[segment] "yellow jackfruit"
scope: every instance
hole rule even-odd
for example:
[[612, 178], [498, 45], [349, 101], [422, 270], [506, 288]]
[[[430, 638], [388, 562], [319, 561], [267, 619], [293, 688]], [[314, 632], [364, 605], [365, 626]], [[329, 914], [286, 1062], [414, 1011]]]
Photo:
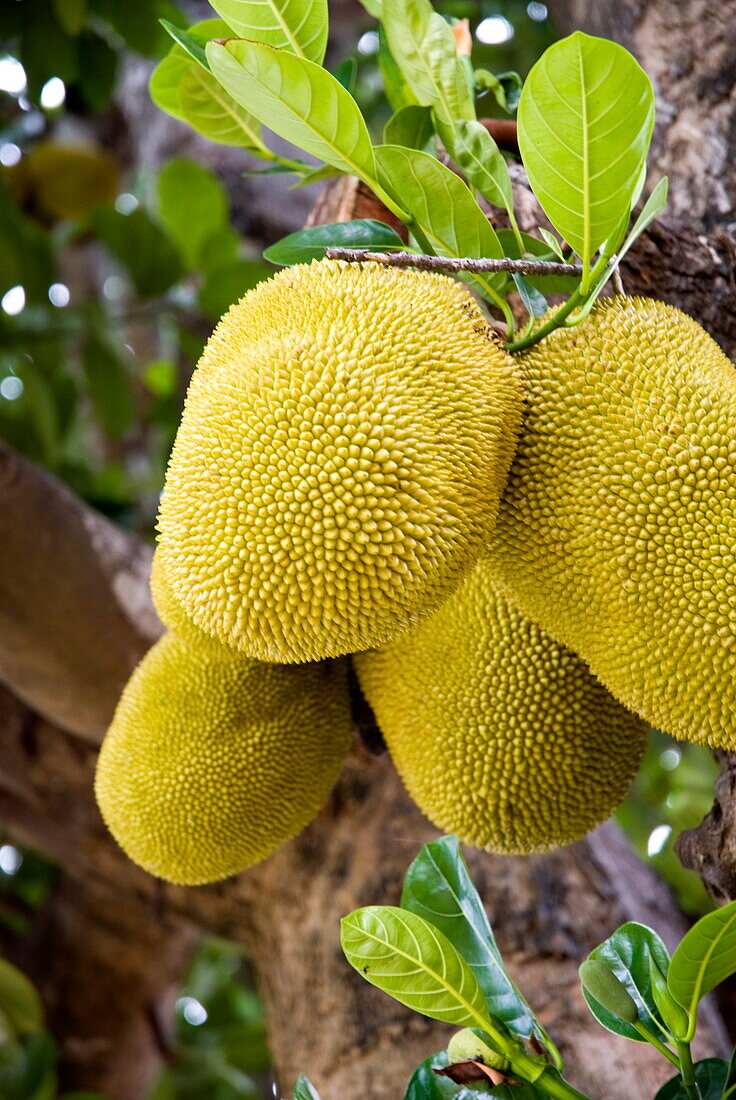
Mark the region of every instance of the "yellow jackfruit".
[[528, 387], [528, 412], [491, 547], [494, 575], [513, 602], [555, 637], [581, 655], [614, 695], [653, 724], [683, 738], [736, 749], [736, 591], [734, 587], [734, 548], [736, 544], [736, 369], [696, 321], [660, 302], [633, 297], [600, 301], [580, 326], [556, 331], [520, 358]]
[[184, 612], [181, 606], [174, 596], [164, 574], [159, 549], [153, 555], [151, 571], [150, 586], [153, 603], [162, 623], [186, 645], [213, 659], [228, 660], [240, 655], [232, 647], [226, 646], [215, 637], [207, 634], [192, 621]]
[[361, 686], [374, 711], [399, 774], [417, 805], [436, 825], [469, 843], [491, 851], [515, 854], [551, 849], [575, 840], [605, 820], [620, 802], [638, 768], [648, 726], [624, 709], [592, 675], [579, 657], [555, 642], [499, 595], [484, 561], [437, 612], [411, 633], [375, 651], [353, 657]]
[[150, 873], [177, 884], [201, 884], [225, 877], [259, 862], [308, 824], [325, 802], [349, 748], [352, 728], [345, 664], [339, 662], [293, 667], [267, 665], [237, 655], [232, 661], [212, 660], [168, 633], [146, 655], [127, 684], [100, 752], [96, 778], [96, 795], [105, 823], [128, 856]]
[[489, 541], [521, 418], [521, 389], [516, 364], [500, 347], [468, 291], [446, 276], [325, 261], [286, 269], [247, 293], [220, 321], [195, 371], [171, 459], [159, 517], [160, 549], [168, 582], [186, 614], [204, 631], [256, 658], [272, 661], [307, 661], [373, 647], [407, 630], [449, 595]]

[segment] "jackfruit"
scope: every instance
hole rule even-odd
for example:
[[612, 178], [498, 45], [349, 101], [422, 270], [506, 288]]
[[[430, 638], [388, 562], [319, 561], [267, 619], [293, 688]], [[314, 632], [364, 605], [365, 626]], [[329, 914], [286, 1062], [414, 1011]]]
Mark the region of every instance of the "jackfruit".
[[159, 549], [153, 555], [150, 582], [150, 588], [154, 606], [164, 626], [185, 644], [212, 659], [228, 660], [241, 655], [231, 647], [223, 645], [217, 638], [207, 634], [196, 625], [184, 612], [181, 606], [174, 596], [164, 574]]
[[648, 726], [627, 711], [596, 681], [582, 661], [550, 638], [502, 597], [492, 582], [488, 565], [483, 561], [441, 608], [415, 630], [376, 651], [353, 657], [360, 685], [373, 709], [397, 769], [414, 801], [433, 823], [466, 842], [493, 852], [520, 854], [551, 849], [576, 840], [605, 820], [621, 801], [639, 766]]
[[267, 665], [237, 655], [232, 661], [212, 660], [168, 633], [158, 641], [135, 670], [124, 691], [99, 756], [95, 792], [105, 823], [129, 857], [150, 873], [177, 884], [203, 884], [231, 875], [259, 862], [306, 826], [324, 804], [350, 746], [352, 730], [346, 668], [341, 661], [291, 668]]
[[601, 300], [579, 326], [556, 331], [520, 358], [528, 386], [528, 412], [491, 547], [494, 575], [512, 601], [557, 639], [577, 652], [614, 695], [652, 724], [676, 736], [725, 748], [736, 749], [736, 591], [733, 584], [736, 537], [736, 371], [719, 347], [693, 319], [666, 304], [639, 298]]
[[489, 541], [521, 418], [521, 388], [516, 363], [502, 349], [467, 290], [447, 277], [387, 268], [377, 263], [356, 265], [324, 260], [287, 269], [247, 293], [220, 321], [194, 373], [170, 463], [159, 518], [161, 560], [175, 597], [197, 626], [255, 658], [271, 661], [307, 661], [369, 648], [408, 630], [450, 594]]

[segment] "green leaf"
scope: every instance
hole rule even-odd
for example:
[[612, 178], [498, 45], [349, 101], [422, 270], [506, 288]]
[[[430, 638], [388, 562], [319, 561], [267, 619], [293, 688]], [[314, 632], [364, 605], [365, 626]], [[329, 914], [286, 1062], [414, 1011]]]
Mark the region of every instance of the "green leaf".
[[[728, 1072], [728, 1063], [721, 1059], [715, 1058], [709, 1058], [695, 1063], [694, 1070], [695, 1079], [699, 1090], [700, 1100], [721, 1100]], [[658, 1090], [654, 1100], [690, 1100], [690, 1095], [685, 1089], [680, 1074], [677, 1074]]]
[[559, 241], [553, 234], [543, 227], [539, 227], [539, 231], [543, 239], [555, 255], [562, 261], [564, 261], [564, 255]]
[[101, 424], [107, 434], [114, 438], [120, 438], [136, 419], [130, 373], [125, 364], [108, 343], [92, 335], [86, 342], [82, 352], [82, 364], [87, 384], [87, 390]]
[[731, 1100], [731, 1098], [736, 1092], [736, 1046], [734, 1046], [728, 1068], [727, 1077], [724, 1088], [724, 1100]]
[[177, 281], [183, 274], [181, 259], [173, 243], [140, 207], [128, 215], [121, 214], [110, 207], [102, 207], [93, 214], [92, 221], [100, 241], [108, 248], [122, 266], [126, 268], [140, 296], [146, 298], [161, 294]]
[[[376, 148], [375, 153], [379, 176], [383, 185], [409, 212], [423, 232], [438, 251], [447, 256], [500, 258], [503, 254], [498, 237], [468, 188], [451, 170], [426, 153], [397, 146], [384, 145]], [[484, 294], [495, 293], [507, 283], [504, 275], [478, 277], [468, 280], [480, 286]]]
[[283, 48], [304, 59], [320, 64], [324, 58], [328, 34], [328, 0], [214, 0], [212, 6], [240, 37], [257, 41], [278, 48]]
[[510, 977], [505, 967], [481, 900], [470, 876], [456, 836], [447, 836], [424, 846], [406, 872], [400, 906], [427, 920], [447, 936], [471, 967], [482, 990], [489, 1013], [518, 1035], [546, 1037], [545, 1032]]
[[306, 1076], [301, 1073], [295, 1084], [293, 1092], [293, 1100], [320, 1100], [319, 1094]]
[[210, 67], [205, 52], [208, 37], [196, 31], [194, 26], [187, 31], [173, 24], [167, 20], [162, 19], [161, 24], [174, 41], [180, 46], [184, 53], [194, 60], [198, 64], [208, 71]]
[[306, 171], [288, 190], [293, 190], [321, 181], [338, 177], [345, 174], [342, 170], [330, 165], [321, 165], [317, 167]]
[[417, 98], [411, 90], [389, 48], [384, 27], [380, 23], [378, 31], [379, 35], [378, 66], [382, 78], [385, 95], [392, 109], [397, 111], [406, 106], [418, 104]]
[[226, 227], [228, 222], [229, 204], [226, 193], [213, 173], [194, 161], [184, 158], [174, 158], [168, 162], [160, 172], [157, 183], [159, 217], [178, 246], [188, 268], [196, 268], [200, 251], [206, 239], [218, 230]]
[[352, 56], [344, 60], [334, 69], [332, 74], [347, 91], [352, 94], [356, 81], [358, 69], [357, 61]]
[[235, 260], [216, 269], [209, 274], [198, 295], [199, 306], [204, 314], [213, 321], [217, 321], [233, 303], [239, 300], [246, 292], [273, 273], [268, 266], [258, 261], [241, 259]]
[[167, 113], [186, 122], [181, 106], [179, 91], [181, 79], [190, 67], [191, 60], [180, 48], [172, 49], [156, 66], [152, 72], [149, 81], [149, 93], [154, 104]]
[[482, 991], [472, 970], [448, 939], [435, 927], [417, 915], [396, 907], [374, 906], [357, 910], [341, 921], [341, 943], [348, 961], [364, 978], [408, 1007], [431, 1018], [461, 1026], [487, 1027], [485, 1005]]
[[697, 1007], [700, 1000], [717, 985], [736, 972], [736, 900], [700, 919], [684, 936], [673, 955], [667, 975], [668, 987], [673, 996], [691, 1015], [691, 1030], [694, 1030]]
[[283, 238], [264, 251], [264, 258], [275, 264], [286, 265], [310, 262], [315, 259], [323, 259], [326, 248], [335, 247], [360, 248], [374, 250], [402, 250], [405, 244], [395, 230], [381, 222], [370, 219], [358, 219], [352, 221], [319, 225], [293, 233]]
[[41, 1030], [43, 1026], [43, 1012], [39, 995], [34, 986], [23, 973], [4, 959], [0, 958], [0, 1010], [14, 1031], [22, 1036]]
[[439, 13], [435, 12], [429, 0], [382, 0], [382, 21], [390, 51], [419, 104], [435, 108], [446, 121], [475, 118], [473, 100], [461, 61], [457, 56], [455, 38], [451, 27]]
[[382, 13], [382, 5], [381, 0], [360, 0], [360, 2], [367, 12], [375, 19], [381, 19]]
[[525, 308], [531, 317], [542, 317], [548, 311], [548, 304], [547, 300], [542, 293], [533, 286], [532, 283], [518, 273], [514, 273], [512, 277], [518, 291], [521, 297]]
[[198, 265], [203, 274], [207, 275], [227, 264], [237, 260], [241, 242], [239, 235], [229, 224], [218, 229], [203, 241], [198, 253]]
[[211, 42], [206, 49], [213, 72], [233, 99], [276, 133], [313, 155], [349, 173], [365, 177], [374, 176], [374, 158], [369, 134], [356, 102], [334, 77], [312, 62], [257, 42], [233, 41], [224, 46]]
[[439, 115], [435, 117], [438, 133], [445, 147], [472, 187], [477, 189], [491, 203], [513, 212], [513, 201], [508, 167], [496, 143], [482, 123], [474, 120], [457, 122], [453, 125], [444, 123]]
[[618, 224], [629, 207], [648, 150], [654, 117], [654, 100], [650, 80], [629, 52], [615, 43], [576, 32], [549, 48], [531, 71], [524, 86], [519, 107], [518, 128], [520, 151], [533, 191], [556, 230], [570, 243], [586, 265]]
[[[651, 1026], [651, 1020], [664, 1026], [652, 995], [650, 973], [650, 959], [654, 959], [662, 973], [667, 974], [670, 963], [667, 949], [659, 936], [648, 927], [634, 922], [630, 922], [621, 926], [606, 940], [592, 951], [588, 958], [606, 963], [619, 979], [636, 1003], [641, 1021]], [[635, 1041], [644, 1042], [644, 1038], [633, 1026], [610, 1013], [583, 989], [584, 996], [592, 1013], [603, 1026], [614, 1033]], [[656, 1024], [654, 1030], [658, 1032]]]
[[385, 144], [392, 144], [427, 151], [432, 141], [434, 134], [431, 109], [427, 107], [412, 104], [401, 108], [391, 116], [384, 127], [383, 138]]
[[473, 74], [476, 89], [478, 93], [492, 92], [499, 106], [509, 114], [517, 109], [520, 100], [522, 88], [522, 80], [518, 73], [511, 71], [495, 75], [484, 69], [476, 69]]
[[272, 154], [262, 139], [261, 127], [257, 120], [237, 103], [222, 87], [212, 74], [192, 64], [182, 76], [179, 85], [179, 102], [182, 118], [196, 131], [208, 139], [223, 145], [239, 146], [264, 159], [270, 159]]

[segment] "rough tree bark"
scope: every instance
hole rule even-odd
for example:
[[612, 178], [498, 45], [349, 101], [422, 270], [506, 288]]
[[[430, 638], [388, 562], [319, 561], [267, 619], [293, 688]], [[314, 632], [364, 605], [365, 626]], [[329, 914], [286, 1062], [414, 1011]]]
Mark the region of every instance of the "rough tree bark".
[[[732, 7], [713, 0], [619, 0], [615, 3], [594, 3], [589, 0], [551, 0], [552, 12], [561, 31], [581, 29], [619, 41], [636, 55], [653, 80], [657, 97], [657, 117], [650, 168], [651, 183], [666, 173], [671, 180], [668, 212], [623, 270], [628, 290], [660, 297], [693, 315], [736, 361], [736, 19]], [[684, 864], [698, 871], [711, 894], [720, 903], [736, 898], [736, 753], [716, 753], [722, 772], [717, 784], [713, 809], [701, 826], [682, 835], [677, 846]]]
[[[396, 1098], [413, 1064], [446, 1041], [448, 1029], [409, 1014], [360, 980], [341, 959], [337, 919], [356, 905], [397, 901], [401, 876], [418, 847], [435, 833], [405, 796], [387, 760], [356, 750], [321, 817], [301, 835], [252, 872], [213, 887], [184, 889], [161, 885], [132, 866], [107, 837], [90, 792], [96, 740], [109, 718], [125, 675], [158, 631], [145, 586], [149, 551], [80, 504], [40, 472], [3, 450], [0, 483], [0, 677], [10, 691], [0, 697], [4, 765], [0, 782], [0, 820], [13, 836], [50, 854], [63, 868], [57, 911], [47, 917], [69, 946], [70, 966], [55, 975], [47, 999], [62, 1030], [66, 1079], [71, 1086], [101, 1088], [116, 1100], [139, 1100], [157, 1064], [161, 1013], [197, 926], [240, 939], [248, 945], [267, 1006], [272, 1048], [284, 1090], [299, 1070], [309, 1072], [327, 1100]], [[581, 843], [549, 856], [517, 859], [471, 854], [471, 864], [513, 973], [562, 1047], [575, 1083], [601, 1100], [650, 1095], [669, 1070], [642, 1045], [620, 1042], [597, 1027], [580, 1000], [575, 969], [581, 957], [623, 919], [653, 923], [671, 943], [683, 932], [669, 893], [634, 857], [613, 827], [606, 826]], [[712, 222], [712, 179], [703, 172], [703, 204], [691, 200], [687, 165], [678, 171], [675, 123], [659, 129], [656, 164], [670, 164], [676, 198], [668, 219], [650, 233], [625, 270], [626, 289], [653, 294], [685, 306], [734, 354], [736, 347], [728, 221]], [[654, 74], [691, 50], [697, 26], [698, 59], [666, 86], [673, 118], [681, 102], [721, 157], [728, 144], [728, 112], [713, 113], [696, 92], [700, 74], [722, 36], [708, 4], [691, 0], [682, 19], [670, 0], [641, 5], [658, 16], [669, 32], [658, 40], [636, 4], [557, 4], [561, 16], [596, 30], [586, 19], [624, 10], [626, 18], [607, 33], [622, 34]], [[325, 200], [324, 219], [333, 201], [350, 217], [364, 214], [365, 195], [347, 183]], [[706, 1011], [701, 1054], [724, 1049], [722, 1028], [714, 1014]], [[75, 927], [81, 913], [94, 945], [86, 949]], [[67, 1011], [83, 989], [87, 1009], [81, 1014]], [[648, 27], [645, 51], [637, 37], [642, 21]], [[137, 1065], [130, 1066], [133, 1045], [141, 1051]]]

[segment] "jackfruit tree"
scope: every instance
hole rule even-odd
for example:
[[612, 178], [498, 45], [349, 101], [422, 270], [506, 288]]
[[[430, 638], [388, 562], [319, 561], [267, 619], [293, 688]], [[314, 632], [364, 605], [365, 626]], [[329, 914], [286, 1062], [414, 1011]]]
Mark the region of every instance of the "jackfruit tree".
[[[432, 824], [495, 856], [470, 855], [488, 903], [508, 899], [495, 924], [531, 974], [546, 953], [558, 956], [536, 1000], [579, 1085], [601, 1100], [655, 1089], [666, 1075], [641, 1048], [620, 1056], [613, 1082], [602, 1073], [574, 978], [580, 956], [658, 893], [609, 826], [586, 837], [616, 809], [637, 772], [650, 727], [717, 750], [726, 764], [716, 813], [680, 847], [720, 901], [735, 894], [727, 752], [732, 748], [733, 365], [734, 335], [729, 261], [731, 189], [716, 178], [728, 150], [728, 17], [692, 0], [681, 9], [659, 0], [645, 13], [560, 1], [553, 6], [565, 37], [539, 58], [521, 87], [517, 127], [482, 117], [488, 98], [512, 114], [521, 81], [478, 68], [463, 11], [439, 15], [426, 0], [370, 0], [359, 17], [376, 47], [387, 105], [382, 141], [363, 91], [327, 49], [327, 2], [275, 3], [275, 25], [250, 0], [219, 0], [192, 25], [165, 4], [148, 104], [139, 80], [122, 112], [140, 158], [160, 162], [169, 134], [199, 135], [193, 161], [172, 161], [158, 179], [159, 222], [106, 207], [117, 182], [104, 168], [91, 216], [43, 175], [49, 140], [9, 173], [9, 192], [36, 226], [96, 235], [110, 256], [129, 261], [138, 295], [164, 295], [170, 331], [194, 305], [206, 319], [160, 501], [150, 600], [150, 550], [7, 452], [0, 603], [0, 677], [21, 701], [3, 700], [10, 740], [7, 827], [62, 862], [66, 883], [81, 882], [91, 920], [142, 941], [135, 965], [100, 949], [94, 967], [130, 986], [129, 1039], [103, 1071], [79, 1056], [68, 1081], [121, 1096], [144, 1095], [161, 1053], [139, 1021], [184, 965], [193, 922], [248, 942], [272, 1022], [271, 1047], [284, 1091], [306, 1070], [325, 1096], [399, 1096], [435, 1025], [412, 1021], [350, 981], [336, 959], [337, 916], [387, 894]], [[317, 183], [326, 188], [306, 230], [281, 207], [262, 263], [238, 251], [217, 186], [195, 160], [222, 156], [243, 188]], [[122, 439], [134, 416], [101, 320], [82, 357], [96, 416]], [[26, 366], [38, 436], [74, 485]], [[100, 811], [121, 852], [100, 825], [90, 797], [94, 749], [108, 726], [95, 780]], [[724, 1038], [716, 1015], [705, 1016], [704, 1041], [717, 1054]], [[682, 153], [700, 125], [708, 152]], [[245, 875], [200, 892], [180, 889], [247, 871]], [[105, 1012], [89, 1011], [83, 1028], [94, 1039]], [[180, 273], [196, 269], [196, 303]], [[151, 361], [152, 394], [166, 373]], [[145, 257], [162, 247], [159, 268]]]

